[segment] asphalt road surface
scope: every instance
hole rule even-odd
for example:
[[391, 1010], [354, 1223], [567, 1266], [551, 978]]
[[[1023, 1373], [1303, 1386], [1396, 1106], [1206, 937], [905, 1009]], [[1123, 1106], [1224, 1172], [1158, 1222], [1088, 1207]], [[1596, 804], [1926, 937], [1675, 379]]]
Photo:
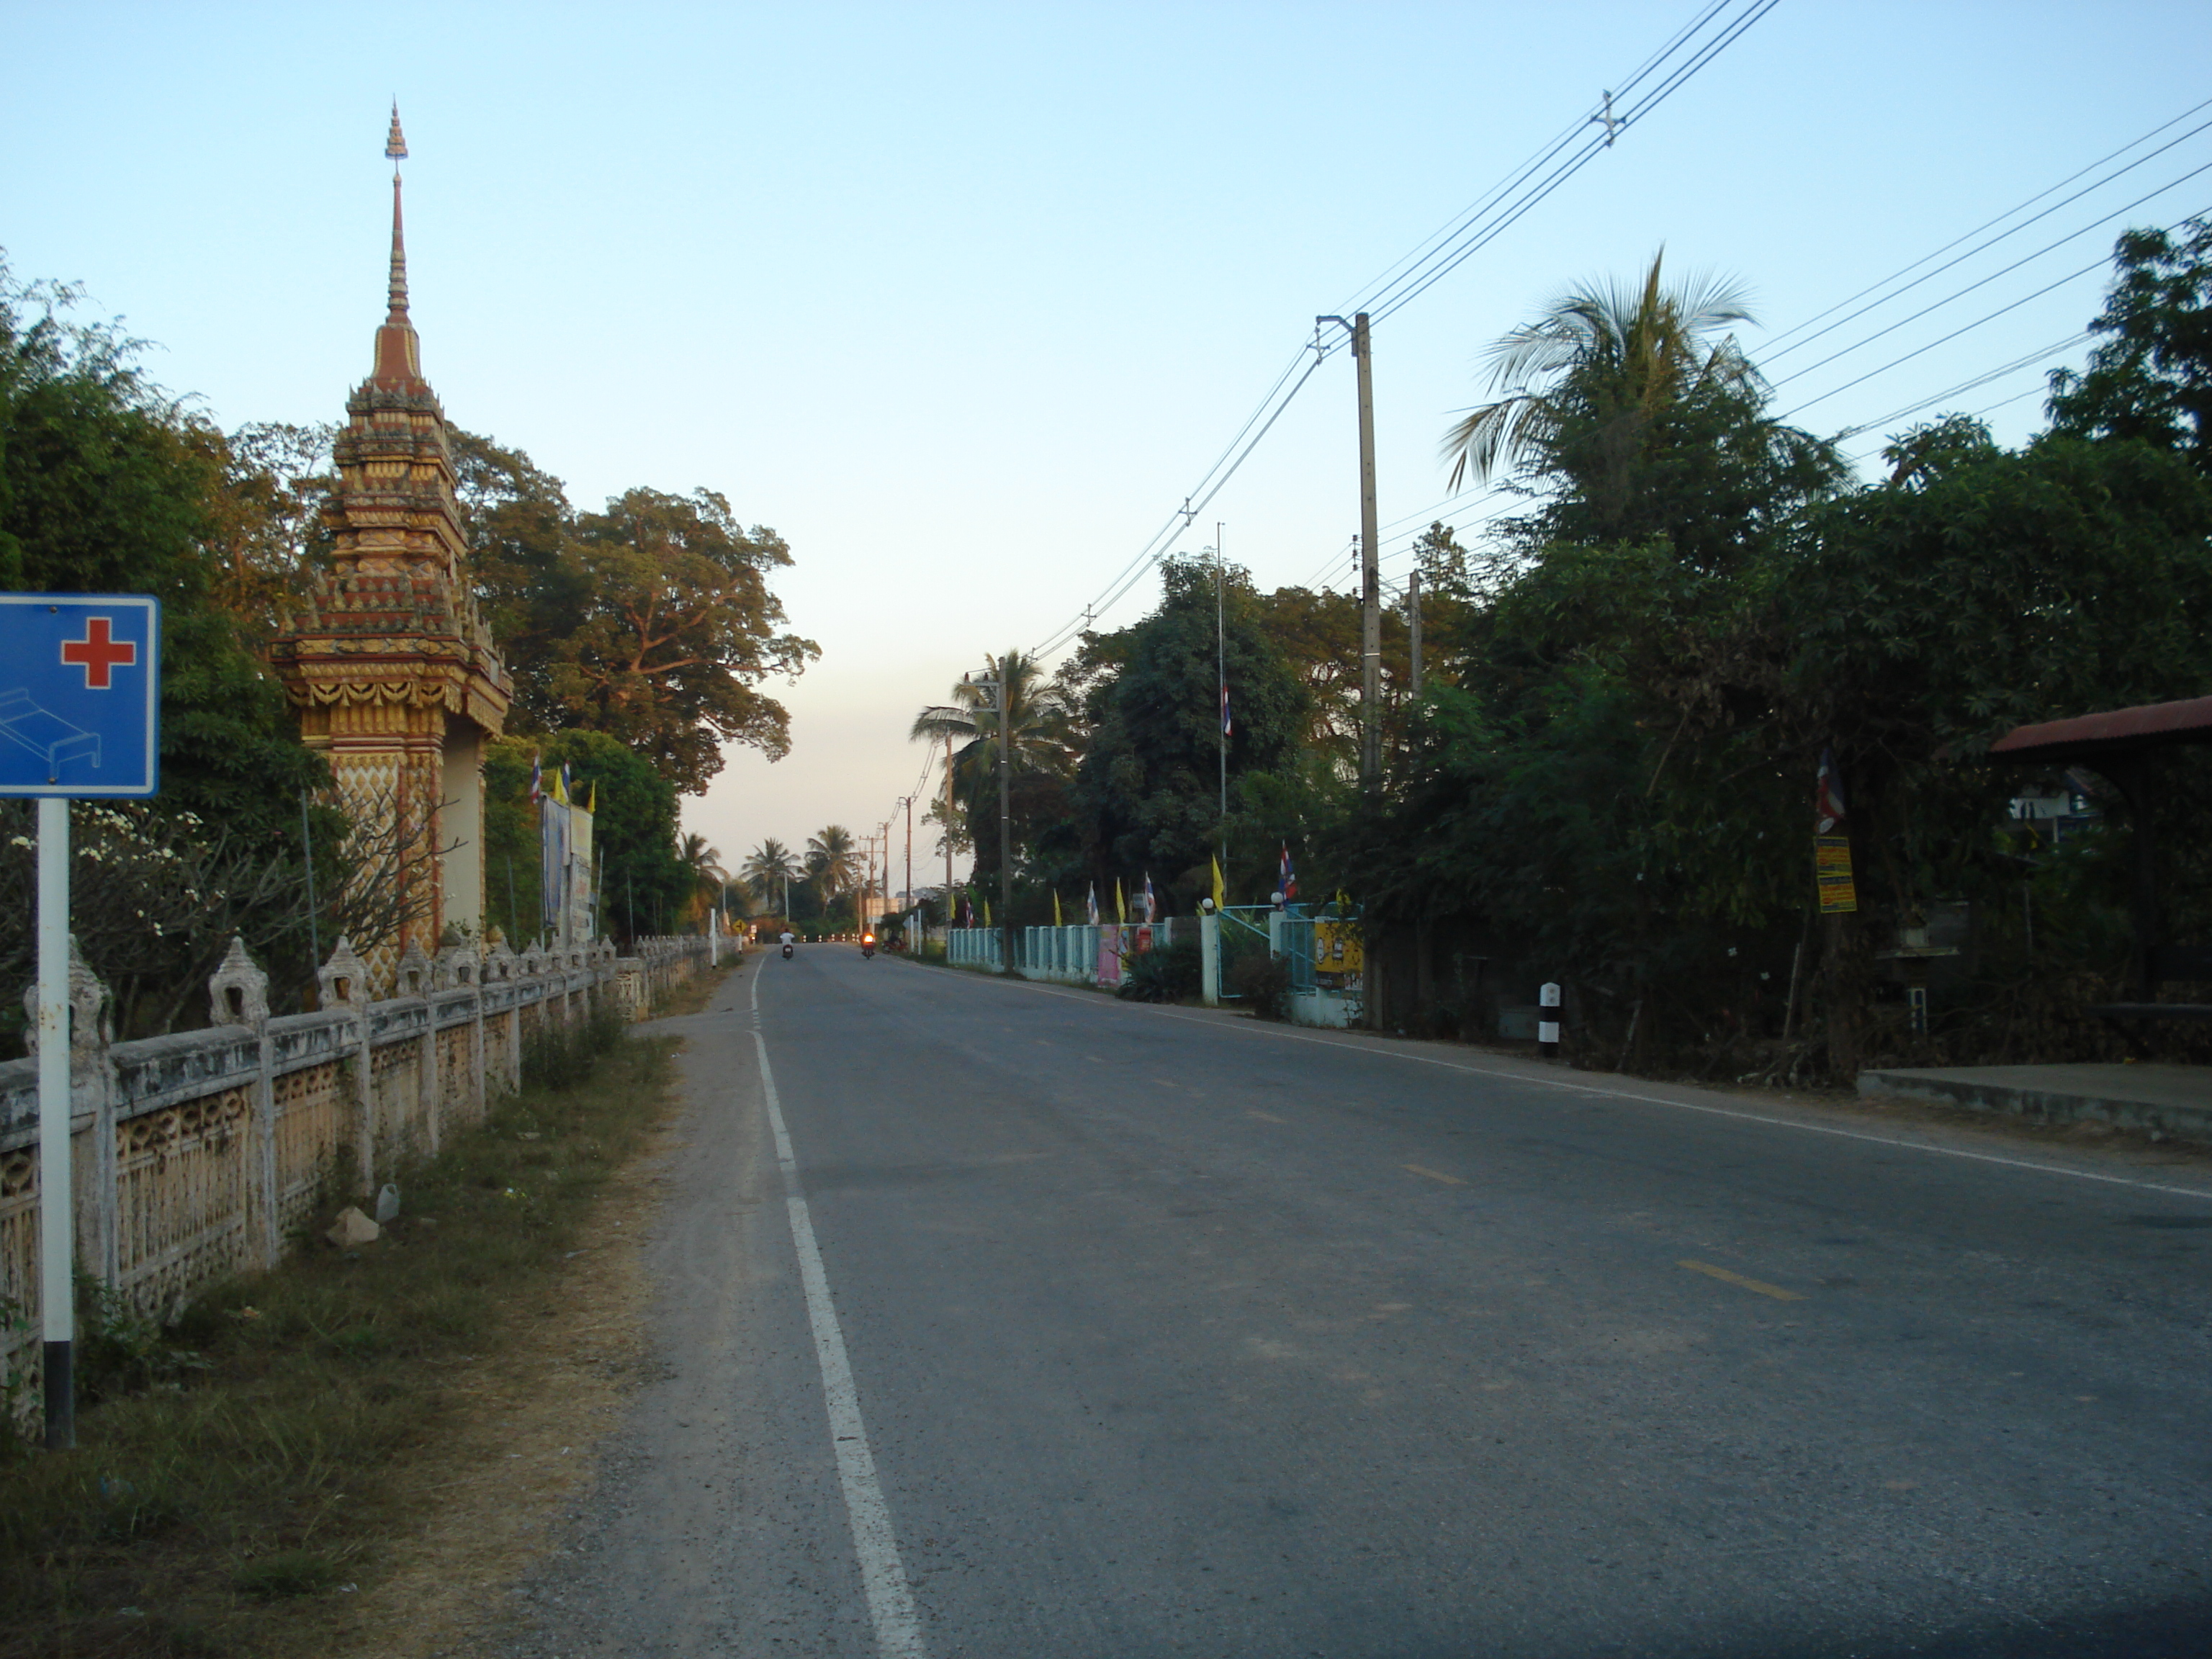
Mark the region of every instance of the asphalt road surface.
[[1447, 1047], [1327, 1036], [933, 969], [817, 945], [746, 968], [684, 1030], [690, 1098], [652, 1254], [661, 1368], [618, 1435], [603, 1484], [539, 1581], [518, 1653], [577, 1655], [1439, 1656], [2203, 1656], [2212, 1652], [2212, 1170], [1588, 1074]]

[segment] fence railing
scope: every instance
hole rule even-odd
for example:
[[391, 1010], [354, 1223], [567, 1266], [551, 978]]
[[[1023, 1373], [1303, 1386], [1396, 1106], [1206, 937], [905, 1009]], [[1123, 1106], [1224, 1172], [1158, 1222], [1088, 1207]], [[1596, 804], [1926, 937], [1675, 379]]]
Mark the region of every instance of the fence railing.
[[[78, 957], [71, 967], [71, 1143], [78, 1271], [95, 1276], [144, 1313], [164, 1312], [214, 1279], [276, 1263], [342, 1167], [364, 1195], [410, 1153], [435, 1152], [448, 1129], [480, 1120], [492, 1098], [520, 1085], [524, 1047], [535, 1034], [580, 1022], [602, 1004], [635, 1019], [707, 963], [707, 939], [643, 939], [631, 957], [605, 941], [561, 949], [453, 946], [431, 957], [412, 945], [397, 966], [398, 996], [368, 1000], [368, 967], [343, 939], [319, 975], [321, 1007], [312, 1013], [270, 1017], [265, 975], [237, 940], [210, 984], [210, 1027], [120, 1044], [110, 1041], [106, 989]], [[0, 1365], [19, 1376], [36, 1373], [39, 1349], [39, 1093], [36, 1057], [0, 1063]]]

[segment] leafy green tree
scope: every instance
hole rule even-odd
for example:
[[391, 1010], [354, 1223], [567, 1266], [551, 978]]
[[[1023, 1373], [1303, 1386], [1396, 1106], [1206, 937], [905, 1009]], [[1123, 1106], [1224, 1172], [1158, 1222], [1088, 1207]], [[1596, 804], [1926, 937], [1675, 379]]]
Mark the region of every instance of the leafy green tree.
[[327, 768], [301, 745], [278, 685], [252, 654], [239, 621], [218, 602], [220, 568], [207, 550], [219, 537], [231, 454], [220, 432], [191, 417], [147, 381], [137, 362], [141, 345], [108, 325], [70, 321], [76, 290], [51, 284], [16, 285], [0, 264], [0, 586], [9, 590], [151, 592], [162, 600], [161, 805], [260, 836], [274, 857], [289, 857], [300, 791], [327, 784]]
[[2084, 373], [2053, 372], [2050, 410], [2055, 430], [2070, 435], [2137, 440], [2185, 456], [2200, 471], [2212, 471], [2212, 220], [2191, 220], [2179, 238], [2161, 229], [2130, 229], [2117, 243], [2115, 283], [2090, 331], [2102, 337]]
[[487, 913], [518, 945], [540, 933], [538, 814], [527, 798], [533, 761], [550, 775], [564, 763], [569, 766], [574, 799], [596, 803], [593, 835], [600, 932], [626, 940], [641, 934], [672, 931], [680, 924], [696, 887], [696, 874], [681, 856], [677, 789], [647, 759], [605, 733], [572, 729], [546, 737], [516, 736], [496, 739], [488, 748], [485, 767]]
[[518, 728], [603, 731], [649, 756], [683, 791], [700, 793], [721, 767], [724, 743], [750, 744], [778, 758], [789, 748], [787, 713], [758, 686], [772, 675], [796, 676], [819, 649], [781, 628], [786, 613], [768, 584], [772, 572], [792, 562], [787, 545], [771, 530], [740, 526], [724, 496], [702, 489], [685, 497], [643, 488], [627, 491], [599, 514], [575, 514], [560, 483], [523, 454], [471, 434], [454, 434], [457, 488], [468, 513], [474, 572], [492, 627], [515, 678]]
[[[1163, 563], [1163, 598], [1153, 612], [1127, 629], [1088, 640], [1080, 656], [1089, 739], [1068, 798], [1085, 877], [1103, 881], [1151, 871], [1156, 884], [1172, 883], [1186, 908], [1210, 880], [1210, 860], [1224, 829], [1220, 788], [1216, 572], [1210, 562], [1170, 560]], [[1227, 751], [1230, 779], [1291, 770], [1309, 729], [1311, 694], [1262, 621], [1263, 606], [1244, 571], [1231, 570], [1223, 588], [1221, 632], [1235, 729]]]

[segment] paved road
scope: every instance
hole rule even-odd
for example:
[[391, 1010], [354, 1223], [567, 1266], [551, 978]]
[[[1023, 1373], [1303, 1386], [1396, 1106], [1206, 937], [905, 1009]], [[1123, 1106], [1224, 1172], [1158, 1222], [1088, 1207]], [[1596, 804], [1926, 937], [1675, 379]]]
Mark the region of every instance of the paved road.
[[[653, 1255], [665, 1373], [643, 1392], [602, 1490], [536, 1595], [549, 1616], [518, 1651], [562, 1655], [1296, 1656], [1613, 1656], [2191, 1655], [2212, 1653], [2212, 1179], [2206, 1172], [1576, 1073], [1436, 1046], [1344, 1041], [813, 949], [748, 969], [687, 1030], [692, 1100]], [[765, 1053], [793, 1162], [788, 1200], [762, 1083]]]

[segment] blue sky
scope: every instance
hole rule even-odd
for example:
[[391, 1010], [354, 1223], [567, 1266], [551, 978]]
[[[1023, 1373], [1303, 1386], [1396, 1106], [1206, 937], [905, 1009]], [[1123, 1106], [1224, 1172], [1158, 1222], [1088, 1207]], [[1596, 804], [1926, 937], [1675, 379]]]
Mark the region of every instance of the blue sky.
[[[766, 834], [796, 842], [830, 820], [872, 830], [921, 771], [907, 724], [982, 653], [1046, 641], [1147, 544], [1313, 328], [1598, 101], [1705, 8], [1698, 3], [1014, 6], [33, 5], [0, 5], [17, 71], [0, 117], [0, 240], [17, 275], [82, 281], [94, 307], [159, 345], [153, 371], [221, 422], [333, 419], [368, 365], [387, 233], [386, 106], [396, 94], [407, 129], [410, 273], [426, 370], [456, 422], [526, 450], [586, 506], [630, 485], [716, 489], [794, 548], [781, 592], [823, 658], [786, 696], [797, 747], [775, 766], [743, 750], [686, 817], [734, 860]], [[2212, 209], [2211, 107], [2035, 204], [2050, 216], [1809, 345], [1806, 321], [2205, 101], [2212, 30], [2202, 5], [1783, 3], [1545, 201], [1376, 332], [1379, 488], [1388, 556], [1447, 495], [1437, 437], [1480, 394], [1480, 349], [1576, 278], [1637, 273], [1663, 243], [1671, 265], [1727, 271], [1750, 285], [1760, 321], [1743, 343], [1816, 431], [1877, 423], [1893, 410], [2069, 338], [2095, 313], [2113, 234]], [[1213, 540], [1271, 586], [1342, 572], [1358, 520], [1351, 363], [1326, 361], [1183, 545]], [[2037, 424], [2039, 359], [1955, 400], [2015, 441]], [[1849, 389], [1820, 396], [2017, 301], [2015, 308]], [[1154, 590], [1142, 582], [1106, 621], [1133, 620]], [[1917, 323], [1907, 313], [1979, 283]]]

